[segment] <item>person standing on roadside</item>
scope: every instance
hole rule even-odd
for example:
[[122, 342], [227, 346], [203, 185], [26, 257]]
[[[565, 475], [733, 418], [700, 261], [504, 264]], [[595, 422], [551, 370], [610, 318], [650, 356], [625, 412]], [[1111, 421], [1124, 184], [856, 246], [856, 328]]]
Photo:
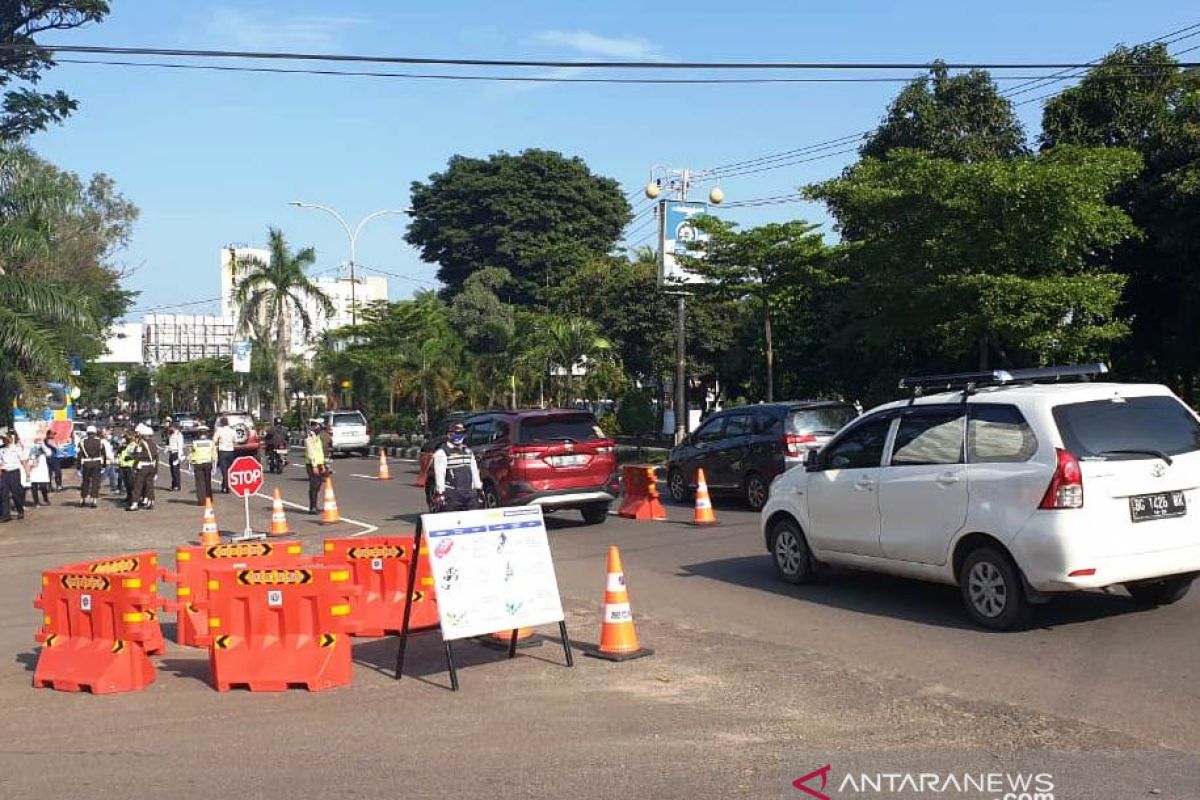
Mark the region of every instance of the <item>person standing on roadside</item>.
[[217, 452], [218, 466], [222, 474], [221, 489], [223, 493], [230, 493], [228, 477], [229, 470], [236, 457], [236, 433], [230, 425], [227, 417], [220, 417], [217, 429], [214, 435], [214, 441]]
[[305, 441], [305, 462], [309, 485], [308, 489], [309, 501], [308, 514], [318, 514], [318, 499], [324, 478], [328, 473], [327, 457], [319, 421], [311, 420], [308, 434]]
[[100, 437], [104, 452], [105, 461], [102, 473], [107, 480], [110, 494], [115, 494], [119, 488], [118, 471], [116, 463], [116, 454], [118, 450], [118, 442], [111, 428], [106, 427], [101, 430]]
[[205, 500], [213, 498], [212, 485], [212, 471], [217, 458], [217, 454], [213, 440], [209, 437], [209, 431], [207, 425], [200, 425], [191, 445], [190, 458], [194, 477], [196, 497], [198, 505], [204, 506]]
[[55, 432], [51, 429], [46, 432], [44, 443], [48, 449], [47, 458], [47, 465], [50, 475], [51, 491], [63, 492], [62, 476], [61, 453], [57, 444]]
[[3, 446], [0, 450], [0, 522], [9, 522], [12, 518], [12, 511], [15, 510], [17, 519], [22, 521], [25, 517], [24, 504], [24, 493], [22, 477], [24, 470], [22, 453], [17, 443], [18, 439], [15, 433], [9, 433], [3, 439]]
[[128, 429], [126, 433], [120, 452], [117, 459], [125, 495], [124, 503], [127, 508], [133, 504], [134, 492], [134, 477], [136, 470], [136, 452], [138, 445], [137, 437], [133, 429]]
[[184, 454], [184, 438], [180, 429], [172, 423], [168, 429], [167, 447], [168, 451], [168, 460], [171, 478], [171, 485], [169, 491], [174, 492], [181, 490], [181, 479], [180, 472], [181, 464]]
[[478, 496], [483, 488], [477, 462], [473, 453], [465, 444], [466, 432], [463, 423], [454, 423], [450, 428], [445, 442], [435, 450], [433, 458], [434, 492], [433, 500], [436, 511], [462, 511], [483, 508]]
[[80, 497], [81, 497], [80, 507], [96, 508], [99, 493], [100, 473], [106, 463], [106, 456], [103, 444], [97, 435], [97, 429], [90, 425], [86, 428], [85, 437], [77, 446], [78, 459], [81, 471]]
[[[48, 451], [44, 439], [40, 442], [36, 442], [30, 447], [27, 458], [29, 469], [29, 482], [30, 506], [35, 507], [42, 505], [49, 506], [50, 471], [48, 465]], [[40, 491], [42, 502], [37, 499]]]
[[136, 466], [135, 482], [132, 500], [128, 510], [133, 511], [140, 507], [145, 510], [152, 510], [155, 502], [155, 482], [157, 473], [159, 449], [151, 428], [143, 423], [134, 431], [137, 435], [137, 446], [135, 450]]

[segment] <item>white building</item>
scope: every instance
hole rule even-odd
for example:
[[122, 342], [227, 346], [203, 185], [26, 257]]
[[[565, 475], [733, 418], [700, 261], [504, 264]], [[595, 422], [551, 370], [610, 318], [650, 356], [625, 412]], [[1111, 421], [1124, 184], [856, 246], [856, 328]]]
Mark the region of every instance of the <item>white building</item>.
[[95, 359], [96, 363], [107, 364], [137, 364], [143, 362], [143, 327], [141, 323], [116, 323], [108, 330], [105, 341], [107, 349], [105, 354]]
[[142, 335], [142, 362], [150, 366], [171, 363], [179, 363], [204, 358], [231, 358], [235, 327], [235, 321], [228, 316], [160, 314], [144, 315], [141, 325]]

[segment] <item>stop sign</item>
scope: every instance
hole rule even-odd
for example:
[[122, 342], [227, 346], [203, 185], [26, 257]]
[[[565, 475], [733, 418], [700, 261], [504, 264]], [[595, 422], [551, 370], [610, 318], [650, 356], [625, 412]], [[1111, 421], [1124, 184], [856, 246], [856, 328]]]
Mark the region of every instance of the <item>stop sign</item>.
[[241, 456], [232, 463], [229, 470], [228, 480], [231, 491], [240, 498], [256, 493], [263, 485], [263, 475], [261, 463], [255, 458], [250, 456]]

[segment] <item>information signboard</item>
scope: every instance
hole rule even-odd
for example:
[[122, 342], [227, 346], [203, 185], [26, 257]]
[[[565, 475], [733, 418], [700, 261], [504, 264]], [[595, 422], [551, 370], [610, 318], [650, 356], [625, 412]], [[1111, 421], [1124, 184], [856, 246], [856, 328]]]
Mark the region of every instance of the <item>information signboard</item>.
[[425, 534], [429, 562], [435, 583], [442, 634], [445, 641], [564, 621], [564, 615], [541, 508], [529, 506], [422, 515], [421, 523]]

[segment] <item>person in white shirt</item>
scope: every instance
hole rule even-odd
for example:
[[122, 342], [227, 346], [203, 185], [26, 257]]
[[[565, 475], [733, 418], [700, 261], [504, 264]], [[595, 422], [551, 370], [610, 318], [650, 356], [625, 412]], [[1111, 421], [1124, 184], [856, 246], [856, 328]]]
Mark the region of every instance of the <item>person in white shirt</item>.
[[236, 433], [229, 423], [227, 417], [220, 417], [218, 427], [213, 437], [217, 452], [218, 460], [218, 466], [221, 471], [222, 477], [221, 489], [223, 493], [230, 493], [228, 473], [231, 466], [236, 457]]
[[183, 434], [178, 427], [172, 424], [169, 429], [168, 444], [167, 449], [171, 480], [171, 486], [169, 490], [173, 492], [181, 490], [180, 467], [184, 454], [185, 447]]
[[50, 471], [48, 461], [50, 450], [43, 441], [35, 443], [28, 451], [30, 506], [39, 507], [38, 493], [41, 493], [42, 498], [41, 505], [50, 505], [49, 497], [50, 483]]
[[0, 523], [12, 521], [12, 510], [16, 511], [17, 520], [25, 519], [24, 507], [24, 489], [23, 482], [25, 453], [20, 449], [18, 436], [14, 433], [10, 433], [1, 440], [4, 446], [0, 450]]

